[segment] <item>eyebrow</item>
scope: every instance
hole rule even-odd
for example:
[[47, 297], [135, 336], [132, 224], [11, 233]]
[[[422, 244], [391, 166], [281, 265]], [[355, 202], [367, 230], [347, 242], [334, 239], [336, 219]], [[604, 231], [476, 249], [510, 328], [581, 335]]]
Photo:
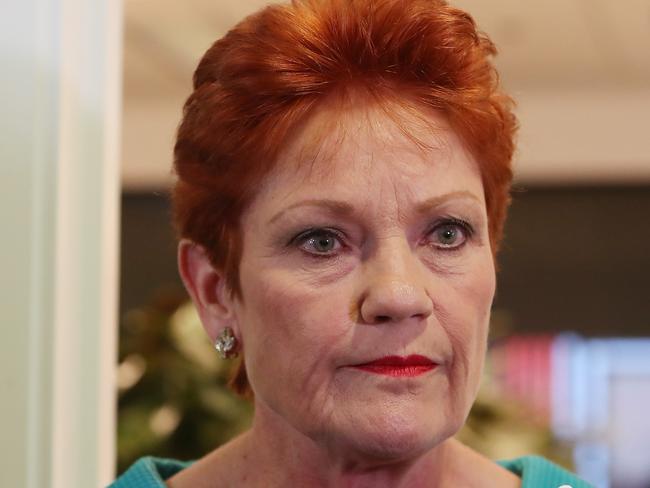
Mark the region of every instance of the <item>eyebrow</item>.
[[287, 212], [298, 207], [313, 207], [324, 208], [337, 215], [350, 215], [354, 213], [354, 207], [346, 202], [328, 199], [307, 199], [295, 203], [277, 213], [269, 220], [269, 224], [275, 222]]
[[[329, 199], [307, 199], [295, 203], [277, 213], [269, 220], [269, 224], [273, 223], [283, 216], [287, 212], [298, 207], [311, 207], [324, 208], [336, 215], [342, 215], [346, 216], [354, 213], [354, 208], [351, 204], [341, 201]], [[425, 214], [434, 208], [450, 200], [465, 199], [473, 200], [479, 203], [481, 201], [475, 194], [468, 191], [456, 191], [430, 198], [418, 204], [415, 211], [419, 214]]]
[[457, 191], [430, 198], [417, 205], [416, 209], [417, 213], [421, 214], [426, 213], [432, 209], [450, 200], [469, 199], [474, 201], [480, 204], [481, 202], [480, 198], [473, 193], [468, 191]]

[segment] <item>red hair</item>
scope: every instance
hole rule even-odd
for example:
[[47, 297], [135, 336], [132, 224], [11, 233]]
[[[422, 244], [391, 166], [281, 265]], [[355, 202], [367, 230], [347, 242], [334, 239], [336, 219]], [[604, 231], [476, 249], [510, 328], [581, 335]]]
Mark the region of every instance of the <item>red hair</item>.
[[[479, 166], [483, 180], [492, 249], [495, 256], [502, 234], [512, 177], [511, 166], [516, 128], [511, 99], [499, 90], [497, 73], [490, 59], [497, 51], [468, 14], [447, 4], [445, 0], [294, 0], [291, 4], [270, 6], [244, 20], [207, 50], [194, 74], [194, 91], [186, 102], [174, 152], [174, 165], [178, 180], [173, 190], [174, 219], [178, 234], [204, 247], [214, 267], [222, 271], [233, 295], [242, 298], [238, 270], [243, 242], [239, 224], [241, 213], [253, 198], [259, 182], [270, 171], [293, 129], [330, 95], [361, 87], [380, 100], [433, 108], [443, 113], [473, 154]], [[242, 363], [231, 385], [240, 392], [250, 392]]]

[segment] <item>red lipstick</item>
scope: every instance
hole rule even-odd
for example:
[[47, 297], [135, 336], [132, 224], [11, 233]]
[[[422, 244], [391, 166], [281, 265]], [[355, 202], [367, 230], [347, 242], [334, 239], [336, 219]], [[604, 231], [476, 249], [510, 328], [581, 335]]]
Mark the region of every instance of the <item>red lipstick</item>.
[[418, 355], [411, 355], [406, 357], [394, 356], [387, 356], [370, 362], [351, 366], [354, 368], [368, 372], [378, 374], [401, 377], [409, 377], [421, 375], [435, 368], [437, 364], [424, 356]]

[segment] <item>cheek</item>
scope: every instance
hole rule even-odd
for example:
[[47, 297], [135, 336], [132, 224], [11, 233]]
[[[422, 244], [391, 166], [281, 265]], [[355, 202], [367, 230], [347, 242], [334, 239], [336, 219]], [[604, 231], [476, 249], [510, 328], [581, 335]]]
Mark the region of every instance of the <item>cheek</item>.
[[490, 312], [495, 290], [495, 272], [491, 256], [483, 259], [472, 267], [472, 272], [458, 275], [454, 277], [450, 284], [451, 291], [446, 295], [447, 299], [440, 307], [441, 320], [451, 343], [453, 351], [453, 372], [451, 380], [454, 384], [454, 388], [459, 394], [463, 393], [469, 396], [468, 401], [474, 399], [480, 380], [484, 360], [489, 324]]
[[340, 285], [333, 289], [312, 286], [292, 275], [280, 271], [264, 270], [242, 276], [244, 303], [240, 310], [239, 318], [244, 344], [244, 353], [253, 390], [258, 386], [262, 387], [265, 382], [287, 381], [295, 390], [316, 395], [318, 390], [324, 390], [330, 382], [341, 344], [345, 342], [351, 330], [346, 295]]

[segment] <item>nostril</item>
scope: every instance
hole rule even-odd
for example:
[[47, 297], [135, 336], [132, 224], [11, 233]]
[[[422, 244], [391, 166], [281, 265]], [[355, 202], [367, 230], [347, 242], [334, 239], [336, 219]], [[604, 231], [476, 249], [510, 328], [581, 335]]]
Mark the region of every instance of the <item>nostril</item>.
[[376, 322], [381, 323], [389, 322], [392, 319], [388, 316], [384, 315], [381, 315], [376, 317]]

